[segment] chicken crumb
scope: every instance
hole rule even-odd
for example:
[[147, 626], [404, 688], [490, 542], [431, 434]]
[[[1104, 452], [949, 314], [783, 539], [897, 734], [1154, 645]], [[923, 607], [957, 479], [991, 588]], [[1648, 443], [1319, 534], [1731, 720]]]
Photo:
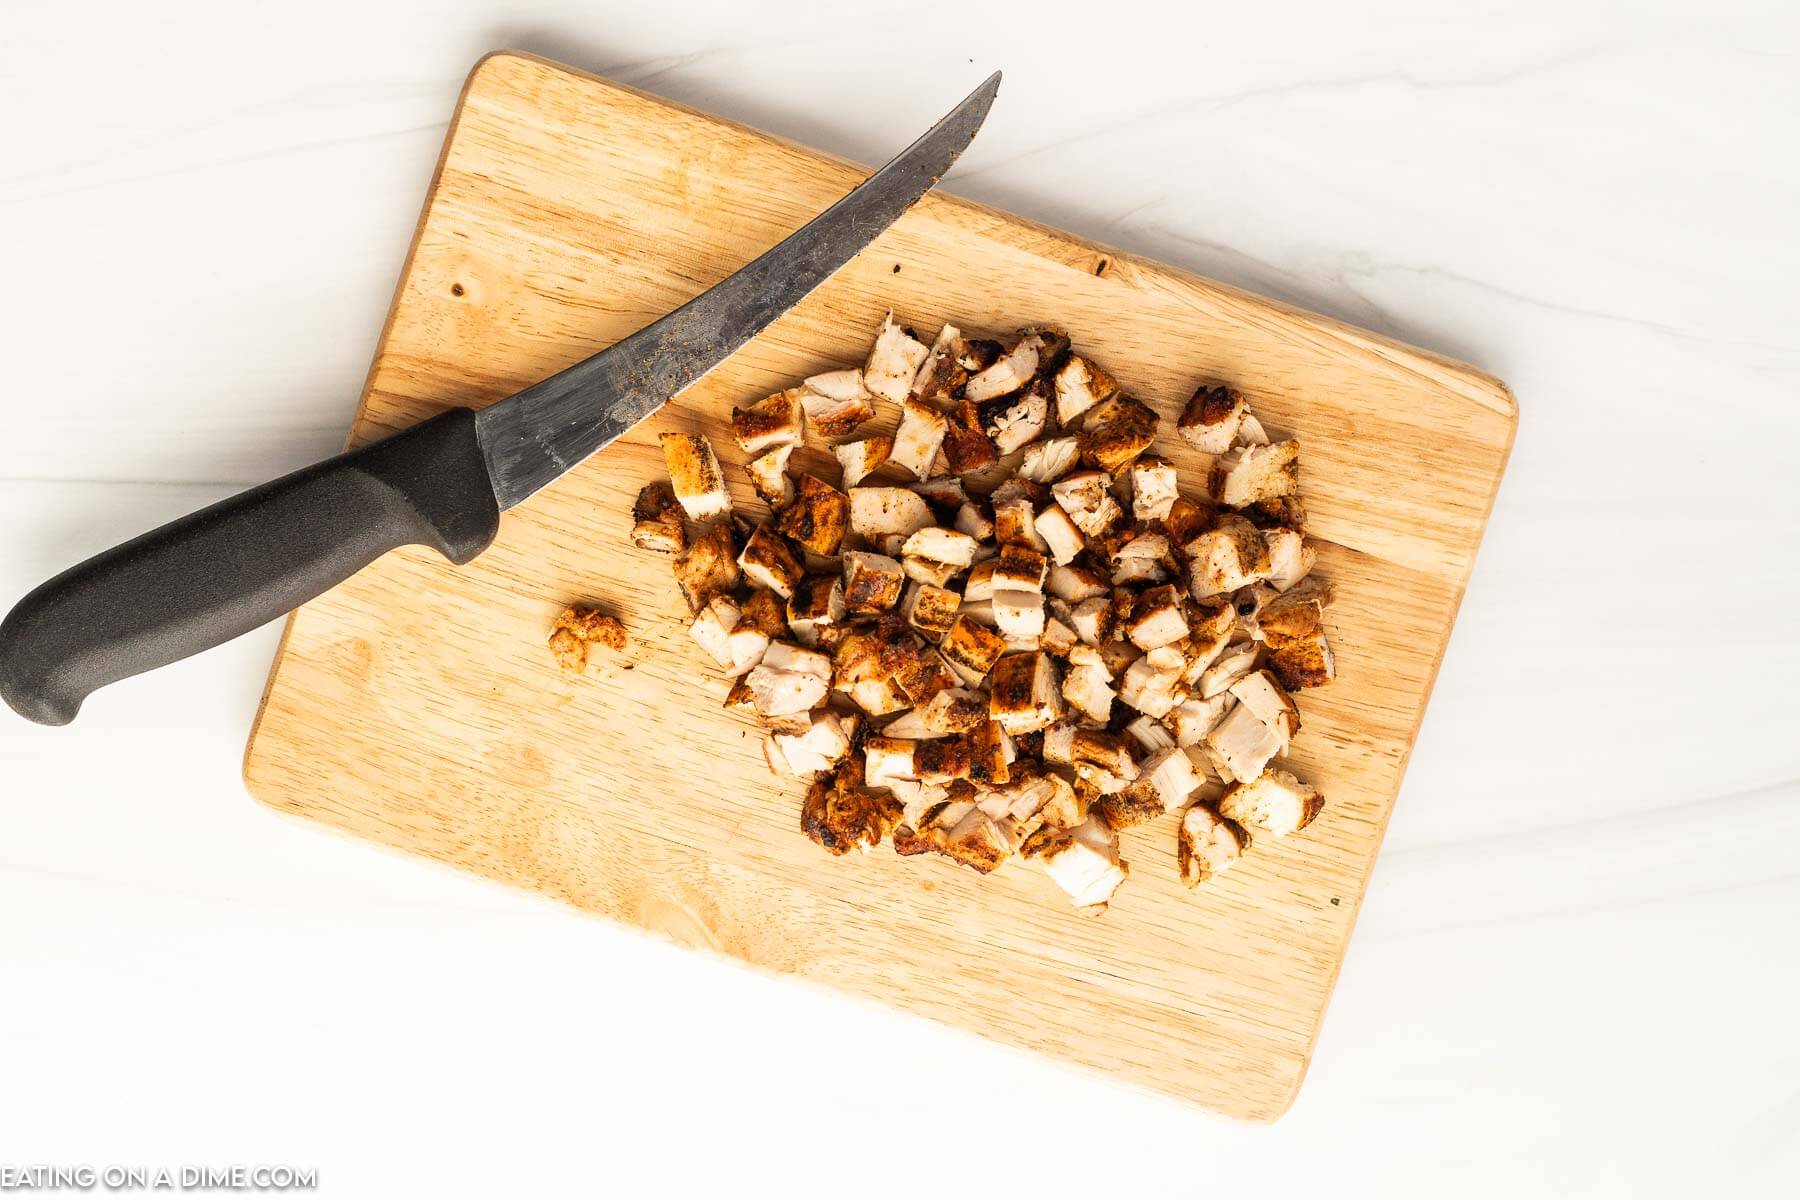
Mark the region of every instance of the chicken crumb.
[[548, 638], [548, 644], [558, 664], [568, 671], [579, 672], [584, 670], [588, 662], [590, 645], [597, 644], [615, 651], [623, 651], [628, 643], [626, 629], [618, 619], [587, 606], [574, 605], [565, 609], [558, 617]]

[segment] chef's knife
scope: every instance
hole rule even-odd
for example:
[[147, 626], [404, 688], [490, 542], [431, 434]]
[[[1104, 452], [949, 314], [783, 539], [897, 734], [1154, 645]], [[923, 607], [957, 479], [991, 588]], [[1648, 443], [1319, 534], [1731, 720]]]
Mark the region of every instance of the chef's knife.
[[982, 124], [999, 88], [998, 71], [916, 142], [806, 226], [697, 298], [603, 351], [481, 411], [451, 409], [412, 428], [231, 497], [95, 556], [48, 581], [22, 599], [0, 625], [0, 694], [22, 716], [47, 725], [67, 724], [92, 690], [226, 642], [312, 599], [400, 545], [427, 544], [459, 566], [481, 553], [496, 536], [500, 512], [517, 505], [605, 446], [699, 379], [833, 275], [939, 181]]

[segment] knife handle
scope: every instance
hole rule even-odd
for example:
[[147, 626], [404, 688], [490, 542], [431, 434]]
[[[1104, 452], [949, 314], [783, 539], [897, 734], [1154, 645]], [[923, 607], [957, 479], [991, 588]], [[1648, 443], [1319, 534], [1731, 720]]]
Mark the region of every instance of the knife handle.
[[212, 648], [274, 619], [338, 584], [389, 550], [412, 543], [433, 547], [454, 563], [466, 563], [489, 545], [497, 532], [499, 512], [476, 436], [474, 412], [456, 408], [397, 434], [240, 493], [92, 557], [46, 582], [21, 600], [0, 625], [0, 696], [21, 715], [45, 725], [64, 725], [75, 717], [83, 700], [97, 688]]

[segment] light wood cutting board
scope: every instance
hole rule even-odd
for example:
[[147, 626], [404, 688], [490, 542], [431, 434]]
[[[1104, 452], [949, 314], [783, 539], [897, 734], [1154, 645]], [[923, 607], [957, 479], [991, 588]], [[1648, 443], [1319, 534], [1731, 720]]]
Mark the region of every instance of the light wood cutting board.
[[[505, 518], [495, 547], [461, 570], [421, 548], [392, 553], [291, 618], [246, 755], [246, 783], [261, 802], [781, 972], [792, 973], [1254, 1120], [1278, 1117], [1301, 1082], [1514, 433], [1515, 407], [1503, 385], [1469, 367], [940, 194], [921, 203], [831, 282], [660, 415]], [[1132, 876], [1103, 918], [1081, 918], [1035, 865], [1012, 864], [986, 879], [937, 858], [828, 857], [797, 831], [801, 786], [766, 773], [754, 734], [719, 708], [726, 686], [687, 637], [667, 561], [628, 544], [628, 509], [639, 486], [663, 473], [656, 434], [673, 428], [711, 433], [741, 505], [755, 507], [724, 423], [731, 408], [821, 369], [858, 362], [887, 308], [924, 332], [947, 319], [982, 335], [1050, 321], [1172, 422], [1198, 380], [1234, 382], [1270, 427], [1302, 438], [1304, 494], [1339, 601], [1330, 611], [1340, 680], [1300, 696], [1304, 722], [1289, 763], [1328, 797], [1323, 816], [1297, 837], [1260, 839], [1239, 869], [1191, 893], [1176, 882], [1172, 818], [1124, 834]], [[350, 440], [362, 443], [454, 405], [484, 405], [613, 342], [734, 271], [855, 185], [860, 168], [528, 55], [498, 54], [473, 70], [454, 119]], [[596, 600], [625, 618], [635, 641], [626, 657], [599, 652], [585, 677], [559, 672], [543, 643], [554, 614], [569, 600]], [[1162, 446], [1192, 479], [1201, 464], [1171, 436]]]

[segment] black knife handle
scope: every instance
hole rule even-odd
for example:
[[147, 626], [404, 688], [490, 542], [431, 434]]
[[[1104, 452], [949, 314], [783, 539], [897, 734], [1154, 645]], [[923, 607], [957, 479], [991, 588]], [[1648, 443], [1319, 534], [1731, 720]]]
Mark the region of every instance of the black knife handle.
[[0, 625], [0, 696], [21, 715], [45, 725], [67, 724], [90, 693], [109, 683], [168, 664], [225, 642], [276, 618], [343, 581], [390, 549], [413, 544], [429, 545], [460, 565], [492, 543], [500, 515], [476, 437], [474, 412], [456, 408], [391, 436], [239, 494], [131, 540], [71, 568], [24, 596]]

